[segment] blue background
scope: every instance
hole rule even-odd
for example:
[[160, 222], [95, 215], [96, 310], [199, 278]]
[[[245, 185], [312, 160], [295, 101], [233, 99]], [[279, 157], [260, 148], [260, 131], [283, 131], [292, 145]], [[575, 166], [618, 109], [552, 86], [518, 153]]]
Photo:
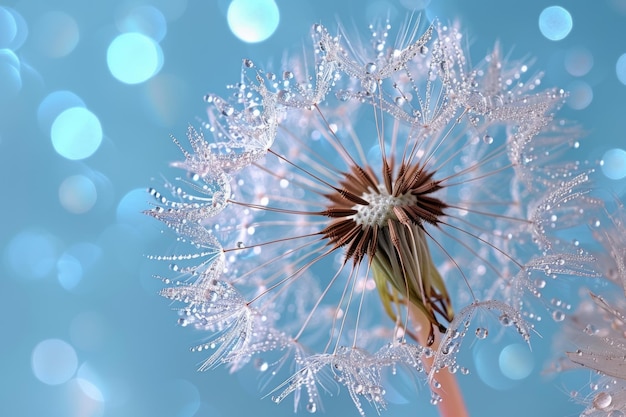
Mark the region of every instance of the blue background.
[[[258, 65], [279, 61], [284, 51], [308, 45], [310, 24], [320, 22], [332, 27], [339, 18], [351, 32], [357, 28], [365, 35], [368, 22], [388, 9], [393, 21], [400, 22], [408, 9], [400, 1], [276, 0], [280, 13], [279, 27], [267, 41], [247, 45], [232, 34], [226, 19], [229, 0], [0, 1], [0, 46], [13, 52], [0, 53], [0, 175], [3, 191], [0, 237], [0, 411], [2, 415], [56, 417], [157, 417], [293, 415], [289, 400], [278, 406], [258, 394], [262, 380], [252, 368], [231, 376], [224, 367], [203, 374], [195, 371], [203, 356], [188, 351], [202, 336], [179, 326], [168, 302], [157, 295], [162, 283], [151, 277], [157, 267], [145, 255], [168, 253], [171, 240], [162, 236], [159, 224], [138, 213], [147, 207], [146, 186], [161, 186], [169, 162], [180, 157], [168, 135], [183, 136], [187, 125], [203, 118], [205, 92], [225, 93], [225, 84], [237, 82], [242, 58], [251, 58]], [[592, 101], [583, 107], [586, 96], [565, 105], [560, 115], [581, 122], [587, 133], [581, 144], [583, 156], [598, 161], [609, 148], [626, 148], [626, 86], [617, 79], [616, 62], [626, 51], [626, 0], [559, 1], [573, 16], [573, 30], [561, 41], [549, 41], [538, 28], [539, 15], [553, 1], [431, 1], [425, 15], [447, 21], [459, 20], [467, 34], [473, 59], [477, 62], [499, 39], [504, 51], [517, 58], [534, 57], [534, 69], [546, 70], [545, 85], [592, 91]], [[555, 376], [543, 376], [551, 344], [533, 340], [532, 375], [515, 381], [498, 374], [497, 356], [506, 343], [478, 352], [478, 344], [466, 343], [463, 359], [471, 374], [460, 378], [472, 416], [574, 416], [583, 409], [579, 399], [570, 400], [569, 391], [582, 389], [589, 381], [589, 373], [581, 372]], [[125, 84], [114, 77], [107, 66], [107, 49], [117, 35], [129, 31], [144, 31], [161, 47], [163, 63], [158, 73], [143, 83]], [[98, 118], [103, 132], [102, 143], [89, 158], [69, 160], [53, 147], [51, 124], [60, 111], [80, 104]], [[386, 416], [436, 416], [425, 389], [415, 396], [410, 384], [395, 387]], [[358, 415], [345, 391], [323, 399], [327, 415]], [[572, 75], [565, 63], [580, 48], [593, 58], [593, 66], [582, 75]], [[625, 180], [598, 176], [601, 186], [620, 197], [626, 187]], [[149, 25], [134, 24], [128, 14], [139, 6], [152, 6]], [[48, 367], [46, 346], [61, 346], [56, 370]], [[76, 31], [66, 24], [61, 34], [53, 23], [61, 17], [75, 21]], [[61, 383], [49, 385], [40, 375], [58, 376]], [[77, 182], [64, 183], [67, 178], [79, 175]]]

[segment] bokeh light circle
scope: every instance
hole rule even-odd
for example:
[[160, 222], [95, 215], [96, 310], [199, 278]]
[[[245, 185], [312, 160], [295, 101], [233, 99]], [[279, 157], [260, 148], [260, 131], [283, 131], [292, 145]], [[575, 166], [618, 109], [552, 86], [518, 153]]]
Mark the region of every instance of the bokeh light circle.
[[77, 370], [76, 375], [77, 382], [84, 393], [86, 395], [92, 399], [100, 402], [104, 402], [104, 397], [102, 387], [102, 378], [88, 362], [83, 362]]
[[73, 347], [65, 341], [58, 339], [46, 339], [36, 345], [32, 353], [31, 362], [32, 370], [35, 376], [42, 382], [49, 385], [58, 385], [70, 380], [75, 373], [78, 365], [78, 361], [76, 353]]
[[119, 224], [125, 225], [136, 231], [143, 241], [148, 241], [154, 238], [160, 234], [161, 228], [159, 224], [155, 222], [151, 216], [144, 214], [144, 212], [153, 208], [149, 202], [149, 196], [145, 188], [137, 188], [128, 192], [119, 200], [116, 211], [116, 219]]
[[164, 39], [167, 32], [167, 23], [164, 15], [160, 10], [152, 6], [146, 5], [133, 8], [127, 13], [123, 17], [117, 24], [120, 32], [137, 32], [145, 35], [151, 38], [155, 41], [159, 42]]
[[58, 257], [58, 244], [56, 239], [48, 233], [35, 230], [24, 230], [13, 237], [9, 243], [5, 253], [7, 264], [13, 272], [10, 276], [29, 279], [40, 279], [45, 277], [52, 272]]
[[8, 45], [4, 45], [4, 46], [13, 50], [18, 50], [24, 43], [28, 37], [29, 33], [28, 26], [26, 21], [22, 15], [16, 10], [12, 8], [8, 7], [3, 7], [2, 9], [10, 13], [16, 26], [16, 32], [13, 38]]
[[539, 16], [539, 28], [542, 34], [548, 39], [554, 41], [562, 40], [569, 34], [572, 29], [573, 25], [571, 14], [565, 9], [559, 6], [551, 6], [544, 9]]
[[17, 35], [17, 24], [13, 15], [10, 11], [3, 7], [0, 7], [0, 48], [8, 47]]
[[107, 65], [112, 75], [118, 80], [127, 84], [138, 84], [146, 81], [159, 72], [163, 63], [163, 53], [158, 43], [151, 38], [143, 34], [131, 32], [119, 35], [111, 42], [107, 50]]
[[105, 416], [105, 409], [108, 404], [103, 401], [98, 401], [85, 392], [88, 392], [97, 398], [98, 387], [94, 385], [80, 377], [77, 372], [77, 376], [66, 383], [63, 387], [64, 397], [67, 404], [63, 416], [74, 417], [104, 417], [111, 414], [110, 410]]
[[14, 66], [12, 62], [6, 61], [0, 61], [0, 100], [5, 100], [16, 96], [20, 91], [22, 87], [22, 81], [19, 69]]
[[618, 180], [622, 179], [626, 177], [626, 151], [622, 149], [618, 148], [614, 148], [609, 150], [605, 152], [602, 159], [602, 163], [601, 167], [602, 171], [607, 178], [614, 180]]
[[575, 47], [567, 51], [565, 55], [564, 64], [567, 71], [570, 74], [578, 77], [586, 75], [592, 69], [594, 62], [594, 58], [591, 52], [587, 49], [583, 47]]
[[278, 26], [280, 19], [280, 15], [278, 7], [273, 0], [233, 0], [228, 7], [227, 16], [228, 25], [235, 36], [245, 42], [252, 43], [260, 42], [266, 40], [274, 33]]
[[72, 213], [79, 214], [89, 211], [94, 205], [97, 199], [97, 191], [94, 183], [87, 177], [83, 175], [75, 175], [67, 178], [62, 182], [59, 188], [59, 199], [62, 206], [68, 211]]
[[616, 63], [616, 74], [618, 79], [622, 84], [626, 85], [626, 53], [623, 53], [618, 59]]
[[20, 64], [19, 58], [17, 56], [12, 50], [8, 49], [0, 49], [0, 64], [9, 64], [15, 68], [15, 69], [19, 70], [21, 65]]
[[164, 383], [166, 389], [171, 398], [164, 410], [166, 414], [179, 416], [182, 417], [194, 417], [200, 407], [201, 401], [200, 393], [197, 387], [192, 383], [187, 380], [181, 379], [175, 379], [177, 380], [168, 381]]
[[90, 111], [82, 107], [74, 107], [64, 111], [56, 117], [51, 127], [50, 133], [53, 146], [57, 153], [66, 158], [72, 160], [79, 160], [84, 159], [90, 156], [97, 150], [101, 143], [103, 134], [101, 125], [99, 119]]
[[[89, 242], [80, 242], [72, 245], [63, 252], [56, 264], [58, 282], [65, 290], [74, 291], [83, 280], [85, 278], [94, 279], [93, 269], [97, 263], [101, 260], [103, 250], [98, 246]], [[72, 343], [76, 344], [76, 340], [72, 339]], [[85, 285], [80, 289], [85, 291]], [[85, 346], [77, 346], [82, 348]]]
[[488, 344], [479, 344], [474, 348], [473, 353], [476, 373], [480, 380], [493, 389], [501, 391], [507, 390], [513, 388], [518, 382], [503, 374], [502, 368], [499, 365], [494, 359], [497, 358], [501, 355], [501, 347], [495, 344], [486, 343]]
[[576, 110], [580, 110], [584, 109], [589, 106], [593, 99], [593, 91], [591, 87], [588, 83], [579, 80], [575, 80], [567, 86], [567, 90], [569, 94], [567, 98], [567, 103], [571, 108]]
[[534, 368], [534, 360], [531, 352], [528, 346], [517, 343], [509, 345], [502, 349], [498, 358], [499, 367], [503, 375], [513, 380], [520, 380], [529, 376]]
[[63, 90], [59, 90], [48, 94], [41, 102], [38, 107], [37, 114], [37, 120], [42, 131], [48, 133], [54, 121], [63, 111], [73, 107], [85, 107], [85, 104], [82, 99], [71, 91]]
[[84, 378], [76, 378], [77, 382], [79, 386], [85, 395], [94, 400], [100, 402], [104, 402], [104, 396], [99, 388], [96, 384], [89, 380]]
[[46, 56], [54, 58], [64, 57], [72, 52], [78, 44], [80, 38], [78, 25], [75, 19], [67, 13], [60, 11], [50, 11], [41, 16], [36, 25], [33, 26], [32, 35], [32, 39], [41, 53]]
[[74, 257], [66, 253], [64, 253], [59, 259], [57, 263], [57, 272], [58, 270], [57, 278], [61, 286], [68, 291], [74, 289], [80, 282], [83, 276], [83, 269], [81, 263]]
[[[150, 3], [162, 13], [168, 21], [173, 21], [179, 19], [185, 12], [187, 8], [188, 4], [188, 0], [151, 0]], [[217, 2], [219, 3], [223, 0]]]

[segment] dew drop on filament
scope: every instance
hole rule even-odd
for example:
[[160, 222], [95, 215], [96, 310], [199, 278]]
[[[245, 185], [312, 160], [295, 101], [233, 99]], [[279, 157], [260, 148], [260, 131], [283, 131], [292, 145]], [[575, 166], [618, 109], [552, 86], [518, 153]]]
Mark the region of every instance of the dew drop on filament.
[[367, 74], [371, 74], [375, 72], [377, 67], [376, 68], [376, 64], [370, 62], [365, 65], [365, 71]]
[[511, 319], [508, 315], [504, 314], [499, 317], [499, 319], [500, 323], [504, 326], [509, 326], [512, 324], [512, 320]]
[[254, 363], [255, 366], [258, 371], [263, 372], [267, 371], [269, 367], [269, 364], [261, 358], [257, 358]]
[[361, 80], [361, 84], [366, 93], [371, 94], [375, 92], [377, 88], [377, 84], [376, 80], [370, 77], [366, 77]]
[[565, 315], [562, 311], [558, 310], [556, 310], [552, 312], [552, 317], [554, 321], [559, 322], [564, 320], [565, 316]]
[[488, 335], [488, 329], [478, 327], [475, 332], [477, 338], [481, 339], [485, 339]]
[[612, 401], [612, 396], [609, 394], [605, 392], [601, 392], [597, 394], [596, 394], [592, 402], [593, 402], [593, 406], [598, 410], [602, 410], [607, 408], [611, 405]]

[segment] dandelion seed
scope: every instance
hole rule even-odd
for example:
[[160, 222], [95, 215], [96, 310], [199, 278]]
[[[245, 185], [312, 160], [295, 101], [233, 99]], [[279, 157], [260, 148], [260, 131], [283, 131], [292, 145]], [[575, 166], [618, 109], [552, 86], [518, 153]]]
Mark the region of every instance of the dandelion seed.
[[[395, 34], [388, 21], [373, 27], [370, 41], [349, 37], [342, 28], [336, 36], [320, 24], [313, 26], [311, 54], [287, 59], [282, 78], [244, 59], [240, 78], [229, 99], [207, 94], [208, 120], [203, 130], [188, 129], [191, 152], [175, 140], [185, 159], [172, 165], [188, 175], [167, 186], [172, 198], [157, 195], [156, 208], [148, 213], [166, 224], [199, 250], [198, 257], [178, 271], [185, 283], [163, 289], [163, 295], [179, 303], [186, 323], [211, 334], [208, 357], [201, 370], [225, 363], [234, 370], [262, 356], [264, 371], [286, 379], [271, 394], [276, 403], [293, 394], [295, 410], [302, 401], [310, 412], [322, 409], [319, 389], [329, 380], [345, 387], [361, 415], [366, 401], [378, 411], [386, 406], [382, 374], [401, 365], [429, 379], [433, 402], [445, 416], [466, 414], [451, 374], [462, 368], [455, 359], [471, 321], [480, 310], [498, 316], [528, 341], [533, 326], [525, 321], [522, 299], [543, 289], [539, 277], [586, 273], [587, 255], [555, 247], [557, 232], [581, 221], [579, 208], [590, 205], [583, 188], [588, 177], [578, 164], [558, 163], [558, 155], [577, 144], [575, 128], [553, 121], [553, 114], [563, 102], [564, 92], [554, 89], [538, 92], [541, 74], [527, 76], [527, 64], [503, 61], [499, 46], [475, 67], [466, 59], [460, 29], [437, 22], [424, 26], [410, 17]], [[481, 327], [478, 338], [489, 331]]]
[[[594, 378], [591, 392], [581, 400], [588, 406], [581, 416], [598, 417], [626, 416], [626, 269], [625, 265], [626, 255], [626, 211], [621, 203], [617, 203], [617, 209], [609, 213], [608, 209], [604, 209], [603, 221], [596, 217], [590, 219], [594, 237], [602, 249], [597, 255], [597, 270], [602, 273], [601, 281], [602, 285], [592, 292], [588, 291], [581, 304], [568, 321], [568, 326], [564, 328], [564, 337], [577, 348], [566, 353], [571, 362], [592, 370], [601, 375]], [[574, 366], [570, 363], [564, 363], [559, 370], [569, 370]]]

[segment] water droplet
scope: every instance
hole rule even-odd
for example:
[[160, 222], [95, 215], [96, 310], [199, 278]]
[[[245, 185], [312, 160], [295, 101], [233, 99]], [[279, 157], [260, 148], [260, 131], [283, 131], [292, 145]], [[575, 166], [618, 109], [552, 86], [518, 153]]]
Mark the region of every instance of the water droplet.
[[612, 401], [612, 396], [609, 394], [605, 392], [604, 392], [597, 393], [592, 402], [594, 407], [599, 410], [602, 410], [607, 408], [611, 405]]
[[377, 83], [376, 80], [370, 77], [366, 77], [361, 80], [361, 84], [363, 88], [367, 93], [372, 94], [376, 91], [377, 87]]
[[481, 339], [485, 339], [488, 335], [488, 329], [478, 327], [475, 332], [477, 338]]
[[248, 59], [244, 59], [243, 62], [244, 66], [248, 68], [253, 68], [254, 66], [254, 64], [252, 60]]
[[269, 366], [269, 365], [266, 361], [261, 358], [256, 358], [254, 363], [257, 370], [261, 372], [264, 372], [268, 370]]
[[315, 403], [313, 402], [309, 402], [306, 407], [306, 408], [309, 413], [314, 413], [317, 411], [317, 407]]
[[583, 331], [587, 334], [589, 335], [593, 335], [597, 333], [597, 328], [592, 324], [588, 324], [584, 329]]
[[337, 100], [338, 99], [341, 101], [345, 101], [349, 100], [350, 96], [350, 92], [346, 90], [341, 90], [336, 93]]
[[492, 144], [494, 140], [493, 137], [487, 134], [483, 136], [483, 142], [487, 144]]
[[504, 326], [509, 326], [512, 324], [512, 320], [511, 319], [508, 315], [504, 314], [502, 314], [499, 318], [500, 323]]
[[376, 64], [370, 62], [365, 65], [365, 71], [367, 74], [371, 74], [375, 72], [377, 67], [376, 68]]
[[288, 80], [293, 79], [294, 75], [291, 71], [284, 71], [283, 74], [283, 78], [284, 80]]
[[186, 327], [188, 323], [188, 322], [184, 317], [183, 319], [182, 317], [178, 319], [178, 324], [183, 327]]
[[231, 106], [225, 106], [222, 110], [222, 114], [226, 116], [231, 116], [234, 112], [234, 108]]
[[240, 242], [237, 242], [237, 248], [242, 249], [246, 248], [245, 247], [245, 245], [242, 241], [238, 241]]
[[556, 310], [552, 312], [552, 318], [557, 322], [563, 321], [565, 317], [565, 315], [562, 311], [558, 310]]
[[425, 55], [427, 54], [429, 50], [427, 46], [426, 45], [422, 45], [420, 48], [420, 53], [421, 55]]

